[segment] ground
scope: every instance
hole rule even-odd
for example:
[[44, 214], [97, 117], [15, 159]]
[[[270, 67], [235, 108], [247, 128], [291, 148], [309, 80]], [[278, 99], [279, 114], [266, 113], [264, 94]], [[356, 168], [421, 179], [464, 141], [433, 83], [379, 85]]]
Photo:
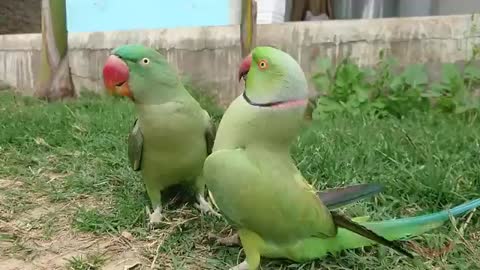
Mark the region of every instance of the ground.
[[[144, 208], [148, 201], [140, 177], [127, 166], [126, 153], [126, 137], [134, 118], [133, 106], [124, 99], [90, 96], [76, 100], [49, 104], [30, 98], [19, 98], [5, 92], [0, 94], [0, 265], [5, 269], [226, 269], [244, 258], [239, 247], [222, 247], [214, 244], [209, 237], [211, 233], [227, 235], [232, 231], [225, 221], [216, 217], [202, 216], [189, 204], [167, 207], [168, 224], [158, 229], [149, 228]], [[376, 198], [344, 208], [350, 216], [370, 215], [376, 220], [438, 211], [480, 196], [480, 126], [477, 119], [468, 119], [451, 116], [418, 114], [402, 120], [390, 118], [373, 120], [367, 117], [338, 117], [313, 123], [302, 135], [291, 151], [301, 171], [319, 189], [366, 182], [379, 182], [386, 186], [385, 192]], [[408, 244], [424, 257], [409, 260], [388, 249], [377, 246], [360, 250], [350, 250], [303, 265], [281, 260], [264, 260], [261, 269], [480, 269], [477, 258], [480, 254], [480, 225], [477, 212], [447, 223], [441, 228], [414, 239]]]

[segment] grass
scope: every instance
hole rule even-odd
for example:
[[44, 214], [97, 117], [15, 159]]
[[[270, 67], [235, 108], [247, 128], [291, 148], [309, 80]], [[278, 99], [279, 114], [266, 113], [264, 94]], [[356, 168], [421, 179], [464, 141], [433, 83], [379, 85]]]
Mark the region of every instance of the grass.
[[95, 253], [91, 254], [88, 254], [84, 256], [75, 256], [67, 260], [68, 261], [67, 268], [71, 270], [100, 270], [106, 259], [100, 254], [96, 254]]
[[[151, 265], [161, 269], [225, 269], [239, 261], [239, 247], [218, 247], [207, 238], [208, 233], [225, 233], [230, 229], [224, 221], [206, 216], [199, 216], [198, 211], [189, 206], [167, 206], [168, 225], [160, 229], [149, 229], [144, 208], [148, 200], [139, 175], [127, 167], [126, 148], [127, 134], [135, 117], [133, 107], [127, 100], [106, 97], [88, 96], [76, 100], [49, 104], [32, 98], [15, 97], [7, 93], [0, 93], [0, 244], [0, 260], [3, 264], [15, 259], [18, 264], [31, 262], [51, 266], [53, 259], [45, 263], [49, 257], [62, 257], [56, 263], [65, 269], [119, 269], [115, 263], [123, 262], [137, 269], [149, 269]], [[337, 117], [313, 123], [311, 127], [303, 132], [291, 151], [300, 169], [319, 189], [365, 182], [379, 182], [386, 186], [385, 192], [377, 198], [353, 205], [345, 210], [352, 215], [368, 215], [381, 219], [436, 211], [480, 196], [480, 127], [478, 121], [443, 115], [414, 115], [402, 120], [388, 118], [377, 120], [359, 117]], [[455, 243], [454, 248], [437, 256], [427, 256], [422, 260], [408, 260], [385, 248], [379, 247], [348, 251], [303, 265], [277, 260], [263, 260], [263, 269], [427, 269], [480, 269], [477, 258], [480, 253], [480, 223], [476, 214], [466, 223], [464, 218], [416, 239], [416, 243], [427, 246], [433, 250], [442, 250], [446, 243]], [[219, 118], [219, 109], [208, 104], [208, 109]]]

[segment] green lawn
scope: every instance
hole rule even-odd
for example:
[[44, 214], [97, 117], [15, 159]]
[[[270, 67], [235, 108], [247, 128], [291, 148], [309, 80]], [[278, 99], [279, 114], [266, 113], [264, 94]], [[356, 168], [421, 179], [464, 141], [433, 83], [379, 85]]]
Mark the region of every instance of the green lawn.
[[[158, 269], [226, 269], [244, 258], [238, 247], [217, 247], [208, 237], [208, 233], [227, 234], [230, 229], [223, 220], [210, 217], [203, 217], [190, 205], [171, 206], [167, 208], [168, 225], [160, 229], [148, 229], [144, 205], [148, 202], [140, 177], [127, 166], [126, 151], [126, 138], [134, 117], [133, 106], [126, 100], [104, 97], [88, 96], [75, 101], [48, 104], [31, 98], [19, 98], [3, 92], [0, 96], [0, 265], [17, 266], [23, 269], [38, 269], [43, 265], [50, 269], [115, 269], [123, 269], [123, 265], [136, 266], [130, 269], [150, 269], [151, 265], [156, 265]], [[369, 214], [377, 220], [436, 211], [480, 196], [480, 121], [441, 115], [416, 115], [403, 120], [336, 117], [332, 119], [314, 123], [298, 140], [292, 151], [300, 169], [319, 189], [365, 182], [379, 182], [386, 186], [385, 192], [377, 198], [344, 209], [352, 216]], [[425, 259], [409, 260], [388, 249], [380, 247], [349, 251], [304, 265], [297, 265], [288, 261], [263, 261], [262, 269], [480, 269], [478, 258], [480, 254], [480, 225], [478, 215], [474, 214], [468, 222], [463, 218], [416, 239], [415, 243], [431, 249], [424, 251]], [[209, 108], [218, 115], [218, 109]]]

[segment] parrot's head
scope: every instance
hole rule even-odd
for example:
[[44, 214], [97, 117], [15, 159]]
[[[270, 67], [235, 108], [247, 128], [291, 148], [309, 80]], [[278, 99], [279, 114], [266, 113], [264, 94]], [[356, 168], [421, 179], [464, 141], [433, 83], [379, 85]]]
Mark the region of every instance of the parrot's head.
[[180, 83], [177, 73], [169, 64], [163, 55], [151, 48], [142, 45], [132, 44], [117, 47], [108, 58], [103, 68], [103, 78], [105, 87], [110, 94], [124, 96], [128, 97], [135, 102], [143, 103], [150, 102], [156, 102], [176, 94], [175, 89]]
[[244, 77], [246, 86], [245, 88], [244, 97], [251, 105], [267, 107], [300, 105], [307, 102], [308, 96], [308, 85], [303, 71], [298, 63], [288, 54], [276, 48], [264, 46], [265, 47], [257, 47], [241, 62], [239, 70], [239, 80]]
[[[240, 112], [236, 125], [242, 129], [243, 133], [248, 132], [249, 136], [241, 139], [247, 143], [249, 139], [253, 143], [263, 141], [287, 146], [297, 135], [303, 123], [303, 118], [308, 102], [308, 84], [300, 65], [288, 54], [278, 49], [271, 47], [257, 47], [241, 62], [239, 70], [239, 79], [245, 78], [245, 90], [243, 94], [243, 101], [236, 103], [231, 107], [234, 112], [238, 107]], [[240, 125], [240, 121], [244, 121], [244, 125]], [[242, 97], [238, 97], [239, 101]]]

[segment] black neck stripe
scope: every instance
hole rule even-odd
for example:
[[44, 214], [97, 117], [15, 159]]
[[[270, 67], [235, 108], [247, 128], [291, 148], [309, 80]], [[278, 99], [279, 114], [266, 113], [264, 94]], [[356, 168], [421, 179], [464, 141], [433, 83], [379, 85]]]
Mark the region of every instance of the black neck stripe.
[[284, 101], [280, 101], [264, 103], [256, 103], [254, 102], [247, 96], [245, 90], [243, 93], [243, 97], [246, 101], [248, 103], [253, 106], [264, 107], [272, 107], [281, 104], [286, 102]]

